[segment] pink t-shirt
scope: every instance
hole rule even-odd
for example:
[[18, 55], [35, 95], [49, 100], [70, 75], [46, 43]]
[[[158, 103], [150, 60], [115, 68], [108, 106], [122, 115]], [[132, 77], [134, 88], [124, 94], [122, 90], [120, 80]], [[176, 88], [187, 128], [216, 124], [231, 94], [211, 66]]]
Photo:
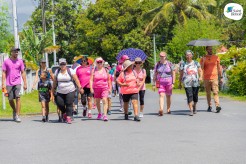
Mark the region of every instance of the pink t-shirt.
[[[140, 82], [141, 82], [145, 79], [143, 78], [146, 77], [146, 70], [144, 69], [140, 69], [140, 70], [138, 73], [134, 68], [134, 71], [136, 75]], [[145, 81], [144, 84], [140, 89], [141, 90], [146, 90]]]
[[92, 70], [91, 66], [79, 66], [76, 71], [76, 75], [77, 75], [79, 80], [82, 87], [82, 88], [87, 87], [85, 88], [90, 88], [89, 81], [90, 83], [91, 68]]
[[110, 87], [108, 85], [108, 74], [104, 68], [103, 68], [101, 72], [98, 71], [96, 67], [94, 72], [94, 70], [93, 69], [94, 75], [93, 88], [106, 88]]
[[13, 60], [9, 58], [5, 60], [2, 66], [2, 70], [5, 71], [6, 71], [6, 84], [7, 86], [11, 86], [20, 85], [21, 83], [21, 71], [25, 70], [24, 69], [24, 65], [23, 60], [19, 59]]
[[129, 72], [125, 72], [124, 74], [124, 70], [123, 72], [121, 72], [117, 80], [119, 82], [124, 83], [124, 82], [128, 84], [130, 86], [121, 86], [120, 89], [122, 90], [120, 90], [122, 94], [131, 94], [138, 93], [139, 91], [137, 84], [137, 79], [133, 72], [134, 71]]

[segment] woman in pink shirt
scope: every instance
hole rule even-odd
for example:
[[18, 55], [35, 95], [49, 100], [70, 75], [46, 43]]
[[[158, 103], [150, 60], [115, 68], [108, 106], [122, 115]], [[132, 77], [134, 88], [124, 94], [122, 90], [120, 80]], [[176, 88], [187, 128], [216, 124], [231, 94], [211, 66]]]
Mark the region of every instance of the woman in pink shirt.
[[146, 90], [145, 84], [146, 74], [146, 70], [141, 67], [143, 63], [142, 59], [138, 57], [135, 60], [135, 66], [134, 71], [139, 81], [139, 92], [140, 108], [140, 112], [139, 117], [141, 118], [143, 117], [144, 101], [145, 90]]
[[112, 93], [111, 92], [111, 87], [112, 89], [110, 77], [108, 71], [103, 67], [104, 61], [101, 57], [100, 57], [95, 60], [96, 64], [96, 66], [93, 70], [91, 74], [90, 81], [90, 87], [91, 93], [94, 93], [94, 97], [96, 101], [97, 108], [99, 113], [97, 119], [102, 119], [102, 117], [100, 105], [100, 101], [102, 98], [104, 111], [103, 119], [104, 121], [108, 121], [107, 114], [108, 104], [107, 102], [108, 94]]
[[76, 75], [77, 75], [80, 82], [82, 89], [83, 87], [84, 92], [85, 93], [81, 94], [81, 102], [83, 106], [83, 115], [85, 118], [87, 110], [86, 104], [86, 100], [87, 98], [88, 106], [88, 118], [91, 118], [92, 116], [91, 112], [92, 108], [92, 99], [93, 95], [90, 91], [90, 77], [92, 70], [92, 66], [90, 66], [88, 62], [88, 58], [84, 56], [81, 60], [81, 66], [79, 66], [76, 70]]
[[120, 74], [117, 80], [117, 82], [120, 86], [120, 92], [122, 93], [124, 105], [125, 119], [126, 120], [128, 120], [128, 105], [131, 98], [133, 106], [134, 112], [134, 121], [140, 121], [140, 119], [138, 115], [138, 98], [139, 88], [140, 86], [136, 75], [134, 71], [133, 70], [133, 63], [129, 60], [125, 60], [123, 64], [124, 69]]

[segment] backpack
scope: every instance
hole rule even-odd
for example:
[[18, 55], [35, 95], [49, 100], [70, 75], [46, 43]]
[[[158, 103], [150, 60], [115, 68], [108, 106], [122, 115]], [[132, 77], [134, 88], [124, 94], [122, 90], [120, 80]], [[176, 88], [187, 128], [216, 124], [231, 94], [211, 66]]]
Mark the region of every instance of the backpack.
[[[47, 79], [50, 79], [51, 78], [50, 73], [46, 67], [46, 70], [45, 70], [47, 73]], [[38, 72], [38, 77], [40, 78], [42, 72], [41, 71], [41, 67]]]
[[[124, 70], [124, 79], [126, 82], [126, 72]], [[132, 71], [135, 77], [137, 78], [135, 71]]]
[[[70, 69], [67, 67], [67, 71], [71, 79], [71, 80], [76, 88], [76, 86], [77, 86], [72, 76]], [[58, 69], [55, 75], [56, 82], [58, 82], [58, 81], [57, 77], [61, 69], [62, 68], [58, 68]]]

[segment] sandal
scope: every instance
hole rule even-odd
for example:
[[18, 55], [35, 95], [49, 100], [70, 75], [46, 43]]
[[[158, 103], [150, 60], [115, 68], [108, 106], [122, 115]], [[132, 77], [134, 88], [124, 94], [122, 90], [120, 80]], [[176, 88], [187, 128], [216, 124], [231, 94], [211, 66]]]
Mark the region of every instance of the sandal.
[[162, 116], [163, 116], [163, 110], [159, 110], [159, 114], [157, 115]]

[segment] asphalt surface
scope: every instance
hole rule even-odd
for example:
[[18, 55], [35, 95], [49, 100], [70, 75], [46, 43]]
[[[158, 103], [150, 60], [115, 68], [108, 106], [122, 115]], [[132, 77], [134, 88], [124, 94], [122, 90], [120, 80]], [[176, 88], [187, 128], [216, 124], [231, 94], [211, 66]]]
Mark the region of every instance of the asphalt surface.
[[129, 121], [124, 120], [123, 114], [119, 110], [118, 97], [113, 98], [112, 110], [112, 114], [107, 122], [96, 120], [97, 112], [93, 109], [93, 119], [82, 118], [80, 110], [79, 116], [75, 118], [73, 124], [57, 123], [57, 115], [53, 114], [50, 115], [50, 122], [46, 123], [41, 123], [41, 116], [22, 117], [22, 123], [16, 123], [8, 119], [0, 119], [0, 164], [67, 164], [95, 164], [99, 163], [116, 164], [123, 164], [127, 163], [136, 164], [160, 164], [164, 163], [185, 164], [246, 164], [246, 103], [221, 98], [222, 111], [218, 114], [213, 112], [206, 112], [207, 107], [205, 97], [200, 97], [198, 105], [198, 113], [192, 117], [187, 114], [189, 114], [185, 95], [172, 95], [172, 114], [161, 117], [157, 116], [158, 109], [158, 94], [151, 91], [147, 91], [145, 101], [144, 118], [139, 122], [134, 122], [132, 116]]

